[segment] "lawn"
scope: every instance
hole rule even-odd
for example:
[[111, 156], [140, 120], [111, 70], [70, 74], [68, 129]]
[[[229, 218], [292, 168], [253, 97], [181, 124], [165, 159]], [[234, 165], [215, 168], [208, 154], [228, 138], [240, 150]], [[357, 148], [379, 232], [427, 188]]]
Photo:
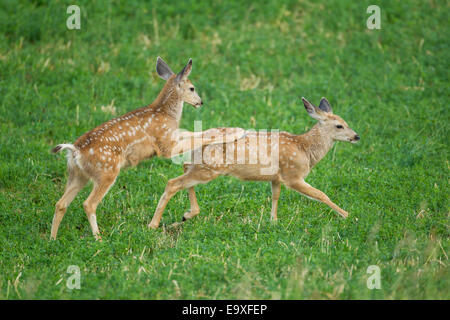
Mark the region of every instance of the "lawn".
[[[372, 1], [268, 1], [252, 4], [242, 1], [169, 1], [147, 3], [135, 1], [76, 1], [81, 9], [81, 30], [69, 30], [66, 26], [68, 1], [1, 1], [0, 7], [0, 299], [449, 299], [449, 128], [449, 5], [447, 1], [377, 1], [381, 11], [381, 29], [368, 30], [366, 22], [370, 15], [365, 11]], [[270, 221], [271, 195], [269, 183], [243, 182], [225, 176], [196, 188], [202, 214], [178, 227], [171, 227], [189, 208], [188, 192], [180, 192], [170, 202], [161, 221], [163, 226], [156, 230], [146, 229], [168, 180], [183, 173], [182, 167], [168, 159], [154, 158], [122, 172], [96, 212], [103, 242], [95, 242], [81, 204], [90, 192], [90, 185], [77, 196], [61, 223], [57, 241], [49, 241], [54, 205], [63, 193], [67, 177], [65, 155], [49, 153], [57, 143], [72, 142], [83, 133], [112, 118], [151, 103], [165, 83], [155, 73], [156, 56], [161, 56], [178, 72], [191, 56], [194, 67], [190, 77], [205, 104], [198, 110], [185, 104], [181, 127], [193, 131], [195, 120], [203, 120], [203, 129], [228, 126], [252, 129], [278, 129], [300, 134], [315, 125], [300, 102], [301, 95], [317, 105], [321, 97], [327, 97], [335, 111], [362, 137], [359, 144], [338, 143], [309, 175], [307, 182], [324, 192], [351, 216], [345, 221], [325, 205], [282, 187], [277, 224]], [[81, 276], [80, 289], [69, 289], [66, 284], [73, 274], [66, 272], [71, 265], [79, 266]], [[379, 266], [381, 289], [368, 289], [369, 266]]]

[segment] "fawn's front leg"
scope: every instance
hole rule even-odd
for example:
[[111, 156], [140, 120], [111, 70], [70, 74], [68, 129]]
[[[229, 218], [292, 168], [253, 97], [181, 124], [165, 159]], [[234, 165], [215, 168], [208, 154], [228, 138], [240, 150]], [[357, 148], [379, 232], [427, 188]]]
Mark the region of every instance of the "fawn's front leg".
[[277, 212], [278, 200], [280, 195], [281, 187], [281, 183], [278, 181], [273, 181], [271, 182], [272, 194], [272, 205], [271, 216], [272, 220], [276, 221], [277, 219]]
[[317, 200], [326, 204], [339, 214], [344, 218], [348, 218], [348, 212], [342, 209], [330, 200], [326, 194], [319, 190], [311, 186], [303, 180], [302, 181], [293, 183], [287, 184], [287, 186], [313, 199]]
[[204, 145], [210, 144], [223, 143], [229, 143], [242, 138], [246, 136], [246, 131], [241, 128], [215, 128], [206, 130], [202, 133], [202, 137], [204, 140]]
[[189, 151], [203, 147], [205, 145], [221, 143], [229, 143], [244, 137], [246, 133], [244, 129], [240, 128], [213, 128], [205, 131], [199, 132], [195, 132], [183, 131], [179, 130], [174, 133], [174, 137], [173, 139], [175, 142], [171, 150], [171, 156], [179, 155]]

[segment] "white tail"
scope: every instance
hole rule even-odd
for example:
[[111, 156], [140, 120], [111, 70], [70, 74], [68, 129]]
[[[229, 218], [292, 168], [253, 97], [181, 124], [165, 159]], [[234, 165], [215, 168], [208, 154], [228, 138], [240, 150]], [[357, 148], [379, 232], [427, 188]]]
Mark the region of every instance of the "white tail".
[[[189, 188], [190, 210], [184, 214], [183, 220], [189, 219], [200, 213], [194, 189], [194, 185], [206, 183], [222, 175], [232, 175], [242, 180], [265, 181], [270, 181], [272, 188], [272, 205], [271, 216], [273, 220], [277, 220], [277, 206], [282, 184], [308, 197], [325, 203], [345, 218], [349, 214], [331, 201], [328, 196], [321, 191], [309, 185], [305, 180], [310, 171], [327, 153], [332, 147], [335, 141], [357, 142], [360, 138], [347, 124], [342, 118], [333, 114], [329, 102], [323, 97], [318, 108], [314, 106], [304, 98], [302, 98], [305, 107], [310, 116], [319, 121], [308, 133], [297, 135], [286, 132], [273, 133], [269, 132], [265, 133], [248, 132], [246, 136], [240, 140], [226, 144], [203, 147], [202, 163], [184, 164], [185, 173], [177, 178], [169, 180], [164, 193], [161, 197], [149, 227], [154, 228], [158, 227], [163, 212], [169, 200], [180, 190]], [[260, 157], [255, 162], [251, 161], [253, 156], [268, 153], [277, 152], [276, 157], [270, 156], [265, 156], [269, 163]], [[268, 166], [276, 169], [267, 171]], [[227, 150], [231, 150], [232, 154], [227, 154]], [[210, 158], [211, 153], [216, 155]], [[252, 141], [258, 141], [257, 145]], [[265, 141], [265, 145], [260, 141]], [[230, 163], [230, 159], [235, 160]]]
[[57, 153], [63, 150], [68, 149], [73, 152], [73, 151], [77, 150], [76, 149], [73, 144], [60, 144], [53, 148], [52, 151], [53, 153]]
[[[132, 111], [118, 118], [113, 119], [84, 134], [76, 140], [74, 144], [61, 144], [55, 147], [52, 151], [56, 153], [67, 148], [72, 152], [68, 154], [68, 167], [69, 175], [64, 195], [57, 202], [51, 230], [51, 238], [56, 239], [58, 228], [67, 208], [77, 194], [86, 184], [91, 179], [94, 184], [93, 190], [83, 205], [95, 237], [101, 239], [96, 219], [96, 208], [105, 195], [114, 183], [121, 169], [130, 166], [135, 166], [142, 160], [157, 156], [169, 158], [173, 156], [174, 150], [185, 152], [192, 149], [191, 145], [199, 146], [220, 141], [226, 129], [212, 129], [199, 133], [178, 130], [184, 102], [196, 107], [203, 104], [192, 83], [187, 79], [192, 69], [192, 59], [179, 74], [174, 74], [166, 63], [158, 57], [156, 67], [159, 76], [167, 82], [153, 103], [148, 106]], [[245, 132], [241, 129], [232, 129], [227, 131], [226, 141], [232, 141], [243, 136]]]

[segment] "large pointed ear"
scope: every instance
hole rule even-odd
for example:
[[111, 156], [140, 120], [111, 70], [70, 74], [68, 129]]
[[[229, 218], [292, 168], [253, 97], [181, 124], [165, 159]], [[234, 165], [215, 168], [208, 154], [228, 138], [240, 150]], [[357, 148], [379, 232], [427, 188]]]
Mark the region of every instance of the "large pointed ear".
[[330, 104], [328, 100], [326, 98], [322, 97], [322, 98], [319, 105], [319, 109], [324, 112], [331, 113], [332, 113], [332, 109]]
[[156, 70], [158, 74], [162, 79], [167, 81], [170, 77], [170, 76], [174, 74], [173, 72], [167, 64], [158, 56], [157, 59], [156, 66]]
[[302, 96], [302, 100], [306, 110], [311, 117], [319, 121], [324, 120], [324, 118], [321, 114], [320, 116], [320, 111], [311, 103], [303, 97]]
[[192, 68], [192, 59], [189, 59], [188, 63], [187, 64], [183, 69], [183, 70], [178, 73], [176, 79], [177, 82], [179, 82], [183, 80], [186, 80], [191, 72]]

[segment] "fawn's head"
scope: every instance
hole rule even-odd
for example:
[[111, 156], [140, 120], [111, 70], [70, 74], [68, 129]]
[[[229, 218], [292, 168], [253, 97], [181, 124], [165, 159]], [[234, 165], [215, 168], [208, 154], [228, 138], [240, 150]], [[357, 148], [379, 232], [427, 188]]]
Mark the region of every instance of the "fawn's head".
[[306, 110], [311, 117], [319, 121], [320, 126], [325, 129], [324, 131], [331, 135], [332, 139], [338, 141], [347, 141], [353, 143], [355, 143], [360, 140], [359, 135], [352, 129], [348, 125], [342, 118], [334, 114], [333, 113], [330, 104], [326, 98], [322, 98], [318, 107], [315, 106], [306, 99], [302, 97], [303, 102]]
[[203, 104], [202, 100], [196, 91], [194, 86], [191, 81], [187, 79], [192, 69], [192, 59], [189, 59], [187, 64], [179, 73], [175, 75], [168, 65], [158, 56], [156, 66], [156, 70], [159, 76], [167, 82], [181, 100], [197, 108]]

